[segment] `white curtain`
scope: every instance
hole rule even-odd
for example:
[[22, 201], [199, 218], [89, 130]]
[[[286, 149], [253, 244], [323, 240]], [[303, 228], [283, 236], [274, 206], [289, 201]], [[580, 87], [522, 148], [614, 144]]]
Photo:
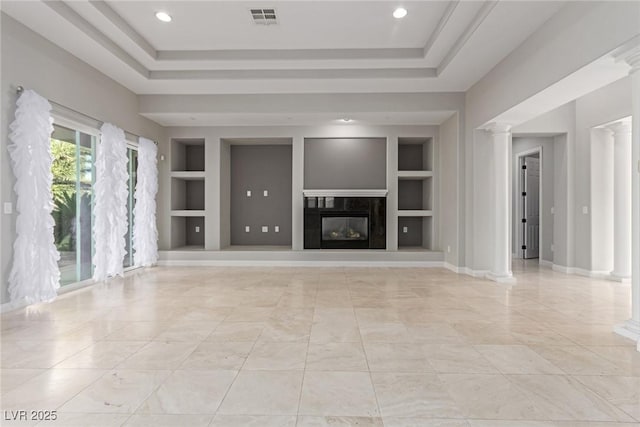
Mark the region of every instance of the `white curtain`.
[[113, 276], [122, 275], [124, 271], [123, 263], [126, 252], [126, 243], [125, 236], [128, 228], [127, 209], [128, 190], [127, 185], [129, 176], [127, 169], [128, 158], [124, 131], [108, 122], [101, 126], [101, 135], [97, 147], [95, 167], [96, 167], [96, 179], [94, 187], [95, 200], [94, 213], [94, 239], [95, 243], [94, 266], [94, 280], [101, 281]]
[[136, 266], [150, 266], [155, 264], [158, 258], [156, 218], [156, 203], [155, 199], [158, 188], [157, 149], [156, 144], [151, 140], [140, 137], [138, 151], [137, 181], [135, 191], [134, 225], [133, 234], [134, 262]]
[[60, 274], [57, 262], [60, 257], [54, 242], [54, 220], [51, 214], [53, 207], [50, 138], [53, 128], [53, 121], [50, 115], [51, 106], [47, 100], [32, 90], [25, 90], [18, 99], [15, 120], [10, 126], [9, 144], [8, 149], [16, 181], [14, 187], [17, 198], [16, 239], [14, 243], [13, 263], [9, 278], [9, 285], [8, 289], [11, 301], [23, 301], [29, 304], [53, 300], [59, 287]]

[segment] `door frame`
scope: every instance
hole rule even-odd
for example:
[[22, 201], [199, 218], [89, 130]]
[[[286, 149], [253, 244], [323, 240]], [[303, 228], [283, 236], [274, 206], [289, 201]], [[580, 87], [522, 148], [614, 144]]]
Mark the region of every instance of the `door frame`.
[[516, 225], [517, 223], [515, 238], [516, 245], [514, 253], [514, 258], [523, 259], [521, 248], [523, 244], [523, 240], [521, 230], [522, 225], [521, 220], [523, 217], [522, 203], [520, 201], [521, 195], [523, 191], [522, 185], [523, 183], [520, 175], [523, 158], [537, 153], [539, 155], [540, 165], [539, 188], [539, 211], [540, 215], [539, 228], [539, 255], [538, 259], [539, 263], [543, 260], [542, 256], [543, 248], [542, 244], [544, 224], [543, 218], [544, 210], [543, 196], [544, 192], [543, 187], [544, 166], [543, 161], [543, 145], [539, 146], [516, 153], [515, 154], [515, 163], [518, 174], [517, 179], [516, 204]]

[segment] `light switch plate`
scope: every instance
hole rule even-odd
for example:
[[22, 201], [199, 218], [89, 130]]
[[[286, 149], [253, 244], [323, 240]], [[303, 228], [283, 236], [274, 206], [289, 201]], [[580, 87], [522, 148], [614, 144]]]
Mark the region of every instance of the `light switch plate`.
[[262, 233], [268, 233], [268, 226], [262, 226]]
[[404, 226], [403, 229], [403, 233], [407, 233], [408, 231], [408, 227]]
[[582, 213], [586, 215], [589, 213], [588, 207], [587, 206], [583, 206], [582, 209]]
[[450, 253], [451, 252], [451, 248], [448, 244], [447, 249], [447, 253]]
[[200, 227], [198, 226], [195, 227], [195, 232], [198, 233], [200, 232]]
[[245, 232], [248, 233], [250, 232], [250, 226], [245, 226]]
[[252, 194], [251, 190], [247, 190], [246, 192], [246, 196], [249, 197], [253, 196], [252, 195]]
[[277, 233], [279, 233], [279, 226], [275, 226], [274, 228], [274, 232]]
[[266, 197], [268, 197], [268, 190], [264, 190], [263, 192], [263, 196]]
[[13, 209], [12, 204], [11, 202], [5, 202], [3, 205], [3, 210], [4, 214], [11, 214], [13, 213]]
[[551, 207], [550, 212], [551, 214], [555, 214], [555, 208], [553, 207]]

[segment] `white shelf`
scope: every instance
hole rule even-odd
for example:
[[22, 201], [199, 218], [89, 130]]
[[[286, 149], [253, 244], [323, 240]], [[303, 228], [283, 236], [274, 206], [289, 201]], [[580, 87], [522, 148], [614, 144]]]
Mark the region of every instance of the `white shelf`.
[[431, 217], [433, 214], [432, 210], [398, 210], [398, 216], [401, 217]]
[[424, 179], [433, 177], [433, 172], [431, 171], [407, 171], [401, 170], [403, 171], [398, 171], [398, 179], [402, 180], [405, 179], [405, 180], [412, 179]]
[[175, 171], [171, 172], [171, 178], [177, 178], [185, 180], [201, 180], [205, 178], [205, 172], [203, 171]]
[[205, 211], [203, 210], [172, 210], [171, 212], [171, 216], [180, 217], [201, 217], [205, 216]]

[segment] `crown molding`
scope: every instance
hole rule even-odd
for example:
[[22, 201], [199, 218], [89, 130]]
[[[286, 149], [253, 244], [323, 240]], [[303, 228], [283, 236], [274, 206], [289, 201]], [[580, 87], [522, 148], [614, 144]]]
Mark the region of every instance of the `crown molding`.
[[423, 48], [423, 57], [426, 58], [428, 54], [432, 47], [435, 43], [445, 27], [459, 3], [459, 0], [457, 0], [449, 3], [444, 13], [440, 19], [436, 27], [430, 36], [427, 42]]
[[[140, 60], [129, 53], [74, 10], [63, 0], [50, 1], [40, 0], [67, 21], [148, 80], [179, 79], [204, 80], [243, 79], [379, 79], [420, 79], [437, 78], [457, 55], [498, 2], [486, 0], [470, 24], [462, 33], [437, 67], [394, 68], [390, 67], [303, 69], [292, 68], [276, 69], [243, 69], [239, 70], [211, 69], [158, 70], [147, 68]], [[161, 61], [185, 61], [282, 60], [292, 61], [317, 60], [373, 60], [412, 59], [423, 60], [437, 40], [459, 4], [459, 0], [449, 3], [432, 34], [423, 48], [324, 49], [300, 49], [296, 50], [278, 49], [252, 50], [197, 50], [193, 51], [157, 50], [104, 0], [89, 0], [90, 4], [107, 20], [117, 28], [157, 64]]]
[[473, 20], [470, 24], [454, 44], [437, 68], [437, 74], [440, 75], [457, 55], [471, 37], [489, 15], [496, 5], [497, 5], [498, 1], [485, 1], [483, 5], [477, 13]]

